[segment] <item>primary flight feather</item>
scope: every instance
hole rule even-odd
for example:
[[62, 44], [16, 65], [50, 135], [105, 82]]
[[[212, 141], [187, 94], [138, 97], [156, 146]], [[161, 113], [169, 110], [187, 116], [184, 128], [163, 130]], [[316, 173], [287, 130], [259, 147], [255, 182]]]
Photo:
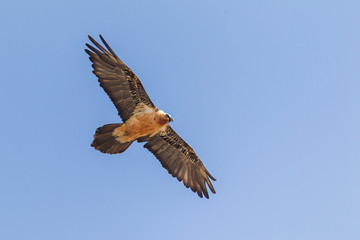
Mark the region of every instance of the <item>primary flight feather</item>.
[[134, 141], [143, 142], [147, 142], [144, 146], [157, 158], [165, 169], [174, 177], [183, 182], [185, 186], [195, 192], [201, 197], [209, 198], [206, 184], [215, 195], [215, 191], [210, 179], [217, 181], [207, 170], [193, 149], [170, 127], [169, 122], [173, 121], [172, 117], [155, 106], [147, 94], [140, 80], [133, 71], [124, 64], [100, 35], [101, 40], [105, 46], [105, 48], [89, 36], [90, 41], [97, 47], [87, 44], [88, 49], [84, 49], [88, 55], [93, 67], [93, 72], [98, 78], [100, 85], [111, 99], [124, 123], [108, 124], [98, 128], [95, 133], [91, 146], [104, 153], [114, 154], [124, 152]]

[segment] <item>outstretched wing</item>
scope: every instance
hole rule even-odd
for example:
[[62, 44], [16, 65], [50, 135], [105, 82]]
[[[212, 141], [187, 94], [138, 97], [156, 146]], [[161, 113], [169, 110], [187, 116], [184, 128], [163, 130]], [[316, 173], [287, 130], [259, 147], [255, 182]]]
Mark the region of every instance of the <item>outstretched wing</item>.
[[92, 67], [94, 68], [93, 72], [98, 78], [100, 85], [110, 98], [116, 107], [121, 118], [124, 122], [131, 117], [136, 107], [140, 106], [143, 104], [152, 108], [156, 108], [155, 107], [146, 92], [140, 80], [131, 69], [126, 66], [117, 56], [106, 42], [101, 35], [99, 35], [106, 49], [103, 47], [90, 36], [88, 36], [90, 40], [97, 48], [94, 47], [89, 44], [85, 45], [90, 49], [85, 49], [86, 53], [90, 56], [89, 58], [92, 63]]
[[197, 192], [198, 196], [209, 198], [208, 192], [206, 187], [206, 183], [214, 194], [216, 193], [209, 179], [209, 176], [212, 180], [217, 181], [207, 170], [195, 152], [168, 124], [164, 131], [162, 131], [151, 137], [141, 138], [137, 141], [142, 142], [147, 141], [147, 143], [143, 146], [155, 155], [162, 165], [172, 176], [177, 178], [179, 181], [183, 181], [184, 185], [188, 188], [190, 187], [193, 192]]

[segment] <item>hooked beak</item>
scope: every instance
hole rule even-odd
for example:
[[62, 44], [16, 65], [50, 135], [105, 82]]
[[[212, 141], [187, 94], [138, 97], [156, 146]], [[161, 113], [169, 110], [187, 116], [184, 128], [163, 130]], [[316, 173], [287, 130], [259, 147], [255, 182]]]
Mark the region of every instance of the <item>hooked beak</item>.
[[169, 122], [172, 122], [173, 120], [173, 118], [169, 116]]

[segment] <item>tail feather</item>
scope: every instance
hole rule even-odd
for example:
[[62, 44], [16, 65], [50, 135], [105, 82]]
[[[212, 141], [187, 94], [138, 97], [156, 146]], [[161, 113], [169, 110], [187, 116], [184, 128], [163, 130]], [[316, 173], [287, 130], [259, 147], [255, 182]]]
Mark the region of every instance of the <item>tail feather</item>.
[[98, 150], [104, 153], [115, 154], [124, 152], [132, 143], [133, 142], [128, 142], [122, 143], [116, 140], [116, 139], [112, 134], [114, 130], [122, 125], [123, 124], [107, 124], [97, 129], [94, 135], [94, 139], [91, 145], [93, 147], [97, 150]]

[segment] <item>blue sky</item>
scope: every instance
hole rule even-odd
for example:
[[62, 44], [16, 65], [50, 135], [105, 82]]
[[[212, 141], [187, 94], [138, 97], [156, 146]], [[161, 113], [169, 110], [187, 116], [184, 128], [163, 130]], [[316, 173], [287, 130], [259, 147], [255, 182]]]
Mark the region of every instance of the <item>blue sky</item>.
[[[1, 78], [0, 99], [1, 103], [0, 218], [0, 239], [110, 239], [277, 239], [360, 239], [360, 162], [360, 67], [359, 1], [120, 1], [65, 1], [4, 1], [0, 3], [1, 38]], [[98, 84], [84, 49], [88, 33], [97, 39], [100, 32], [118, 55], [140, 78], [154, 103], [174, 118], [173, 127], [196, 151], [208, 169], [218, 180], [214, 184], [217, 193], [208, 200], [199, 198], [170, 175], [141, 144], [134, 144], [122, 155], [104, 155], [90, 147], [95, 128], [107, 123], [120, 122], [115, 108]]]

